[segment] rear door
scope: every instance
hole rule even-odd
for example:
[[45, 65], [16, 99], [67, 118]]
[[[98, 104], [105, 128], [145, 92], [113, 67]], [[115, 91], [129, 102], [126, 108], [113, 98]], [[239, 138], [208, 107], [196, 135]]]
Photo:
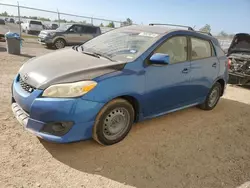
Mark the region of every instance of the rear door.
[[81, 38], [81, 42], [83, 43], [95, 37], [97, 33], [97, 27], [89, 26], [83, 26], [83, 28]]
[[207, 96], [208, 93], [214, 82], [218, 76], [219, 72], [220, 66], [219, 62], [215, 54], [215, 51], [211, 41], [200, 38], [194, 37], [190, 37], [191, 47], [191, 74], [190, 83], [192, 87], [193, 93], [192, 98], [193, 96], [193, 100], [197, 100], [202, 99]]

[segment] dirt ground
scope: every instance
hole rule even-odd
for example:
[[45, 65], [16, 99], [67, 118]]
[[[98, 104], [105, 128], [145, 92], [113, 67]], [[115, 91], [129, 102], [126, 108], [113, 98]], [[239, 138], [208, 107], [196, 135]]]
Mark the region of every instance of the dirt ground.
[[136, 124], [126, 139], [120, 143], [109, 147], [100, 146], [91, 140], [70, 144], [53, 144], [40, 140], [30, 133], [23, 130], [12, 114], [10, 107], [10, 87], [12, 79], [24, 61], [31, 57], [53, 52], [35, 44], [24, 44], [21, 56], [8, 55], [4, 48], [4, 43], [0, 43], [0, 141], [0, 187], [7, 187], [30, 188], [37, 187], [62, 188], [66, 187], [105, 188], [123, 188], [127, 187], [150, 188], [235, 188], [250, 180], [250, 90], [246, 88], [228, 86], [225, 96], [220, 101], [217, 107], [212, 111], [203, 111], [196, 108], [191, 108], [140, 123]]

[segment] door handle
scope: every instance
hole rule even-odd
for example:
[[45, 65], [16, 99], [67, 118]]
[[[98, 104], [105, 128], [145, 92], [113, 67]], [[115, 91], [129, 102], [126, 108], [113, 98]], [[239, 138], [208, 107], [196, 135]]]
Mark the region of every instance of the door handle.
[[182, 73], [186, 73], [185, 74], [189, 72], [189, 69], [188, 68], [184, 68], [182, 71]]
[[217, 67], [217, 63], [213, 63], [212, 66], [212, 67], [216, 68]]

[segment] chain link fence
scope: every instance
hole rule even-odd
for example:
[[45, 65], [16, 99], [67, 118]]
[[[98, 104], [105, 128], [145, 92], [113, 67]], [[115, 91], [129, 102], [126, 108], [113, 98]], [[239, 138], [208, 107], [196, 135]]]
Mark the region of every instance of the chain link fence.
[[[18, 5], [20, 4], [15, 5], [0, 3], [0, 13], [5, 11], [8, 6], [8, 11], [15, 14], [11, 15], [1, 16], [3, 19], [9, 18], [13, 18], [14, 23], [9, 23], [4, 27], [0, 27], [0, 33], [4, 34], [9, 31], [17, 33], [21, 35], [27, 35], [22, 32], [21, 26], [20, 22], [24, 22], [28, 19], [37, 20], [41, 21], [45, 29], [51, 29], [51, 24], [55, 24], [59, 26], [65, 23], [81, 23], [92, 24], [97, 26], [101, 26], [101, 30], [104, 32], [110, 30], [111, 28], [106, 26], [111, 24], [115, 27], [120, 27], [124, 25], [124, 22], [116, 20], [112, 20], [106, 19], [87, 16], [78, 15], [74, 14], [60, 12], [58, 9], [53, 11], [51, 10], [46, 10], [24, 6]], [[219, 41], [223, 49], [227, 49], [232, 41], [232, 37], [215, 36]]]
[[[11, 4], [0, 3], [0, 13], [2, 13], [1, 17], [0, 18], [5, 19], [8, 23], [5, 28], [3, 28], [0, 32], [0, 33], [4, 33], [8, 31], [18, 33], [21, 35], [25, 33], [22, 33], [21, 25], [20, 23], [24, 22], [28, 19], [37, 20], [37, 21], [41, 21], [45, 29], [51, 29], [51, 25], [55, 23], [58, 27], [59, 26], [66, 23], [83, 23], [90, 24], [98, 26], [101, 26], [101, 29], [105, 31], [110, 29], [110, 27], [106, 27], [111, 24], [115, 27], [121, 27], [123, 22], [122, 21], [105, 19], [101, 18], [92, 17], [73, 14], [60, 12], [58, 9], [53, 11], [51, 10], [46, 10], [24, 6], [18, 5], [20, 4], [15, 5]], [[11, 21], [11, 22], [15, 22], [14, 23], [10, 23], [10, 19], [11, 18], [15, 21]], [[4, 16], [3, 13], [7, 13]], [[6, 8], [8, 11], [5, 12]]]

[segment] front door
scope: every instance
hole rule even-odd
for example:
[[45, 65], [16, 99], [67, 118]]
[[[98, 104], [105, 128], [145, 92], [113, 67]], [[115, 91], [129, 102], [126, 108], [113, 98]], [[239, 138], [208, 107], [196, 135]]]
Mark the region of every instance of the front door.
[[81, 41], [83, 26], [79, 25], [73, 25], [70, 29], [69, 27], [68, 33], [66, 35], [67, 42], [70, 44], [79, 44]]
[[92, 26], [84, 26], [82, 32], [81, 38], [81, 42], [83, 43], [95, 37], [93, 36], [96, 36], [97, 30], [97, 28]]
[[187, 37], [183, 36], [174, 36], [164, 42], [160, 47], [156, 49], [153, 53], [161, 53], [168, 54], [170, 58], [170, 64], [166, 65], [156, 65], [150, 64], [149, 60], [147, 60], [148, 65], [145, 69], [146, 73], [145, 83], [146, 87], [145, 101], [144, 116], [152, 116], [181, 107], [190, 103], [191, 96], [190, 96], [192, 92], [189, 90], [190, 78], [190, 63], [188, 60], [188, 52]]

